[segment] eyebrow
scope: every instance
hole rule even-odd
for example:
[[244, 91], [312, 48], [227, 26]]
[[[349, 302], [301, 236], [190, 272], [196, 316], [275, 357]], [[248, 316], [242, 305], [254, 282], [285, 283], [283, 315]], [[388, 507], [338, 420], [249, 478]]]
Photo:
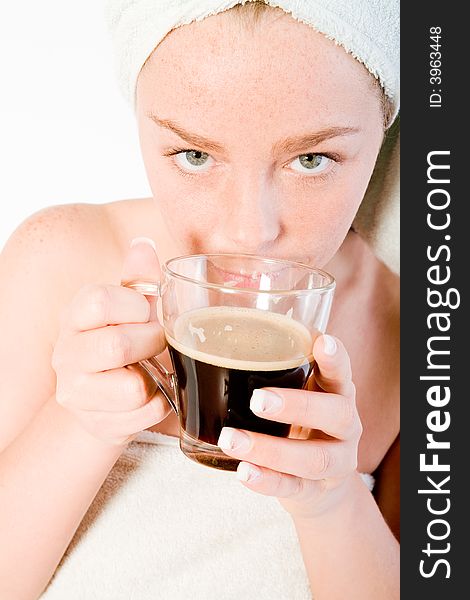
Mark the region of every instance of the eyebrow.
[[[319, 131], [298, 136], [286, 137], [275, 143], [272, 148], [272, 154], [275, 155], [280, 152], [289, 153], [293, 153], [298, 150], [314, 146], [329, 139], [358, 133], [360, 130], [355, 127], [333, 126], [324, 128]], [[178, 123], [169, 119], [162, 119], [153, 114], [147, 114], [147, 117], [154, 121], [158, 125], [172, 131], [189, 144], [201, 147], [208, 151], [222, 153], [225, 151], [223, 145], [206, 137], [186, 130]]]

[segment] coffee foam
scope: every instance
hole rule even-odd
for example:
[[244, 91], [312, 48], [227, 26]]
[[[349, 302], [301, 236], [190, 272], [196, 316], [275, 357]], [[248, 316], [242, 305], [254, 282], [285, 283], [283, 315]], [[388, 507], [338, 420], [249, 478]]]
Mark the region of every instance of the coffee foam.
[[178, 351], [194, 359], [216, 366], [249, 371], [273, 371], [294, 368], [312, 360], [312, 352], [313, 339], [306, 327], [289, 316], [251, 308], [237, 307], [207, 307], [187, 312], [177, 318], [174, 324], [174, 335], [166, 334], [168, 343]]

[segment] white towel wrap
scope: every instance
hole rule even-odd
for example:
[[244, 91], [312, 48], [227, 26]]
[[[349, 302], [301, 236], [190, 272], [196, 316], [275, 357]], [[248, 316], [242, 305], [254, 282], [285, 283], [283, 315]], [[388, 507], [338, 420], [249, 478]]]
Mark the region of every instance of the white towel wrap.
[[[186, 458], [178, 448], [178, 439], [144, 430], [126, 449], [110, 473], [87, 513], [41, 600], [234, 600], [254, 598], [258, 600], [306, 600], [311, 598], [309, 584], [292, 520], [275, 498], [263, 496], [245, 488], [232, 472], [224, 472], [203, 467]], [[367, 484], [372, 485], [373, 479], [366, 475]]]

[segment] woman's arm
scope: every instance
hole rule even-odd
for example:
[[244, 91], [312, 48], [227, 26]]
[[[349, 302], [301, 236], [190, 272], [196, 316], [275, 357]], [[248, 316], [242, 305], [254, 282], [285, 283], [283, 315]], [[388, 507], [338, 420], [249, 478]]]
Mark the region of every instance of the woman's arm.
[[[64, 409], [55, 402], [55, 374], [51, 365], [52, 341], [57, 334], [60, 307], [70, 294], [63, 282], [69, 282], [69, 275], [76, 272], [76, 251], [73, 242], [80, 245], [80, 232], [76, 229], [73, 233], [69, 209], [49, 208], [27, 219], [11, 237], [0, 256], [0, 331], [0, 361], [2, 375], [0, 379], [0, 598], [20, 600], [34, 600], [47, 584], [88, 507], [121, 451], [105, 447], [76, 424]], [[81, 284], [77, 276], [76, 285]]]
[[38, 598], [52, 576], [79, 524], [110, 470], [122, 451], [122, 447], [106, 445], [90, 435], [71, 418], [66, 410], [60, 407], [52, 397], [41, 409], [23, 432], [0, 454], [0, 599], [31, 600]]
[[[104, 278], [97, 258], [107, 247], [106, 239], [97, 249], [92, 240], [103, 240], [93, 229], [102, 225], [98, 219], [85, 219], [82, 210], [55, 208], [33, 216], [12, 237], [0, 257], [0, 306], [0, 363], [2, 367], [0, 382], [0, 598], [7, 600], [34, 600], [47, 584], [88, 508], [113, 465], [132, 435], [160, 421], [170, 410], [167, 402], [157, 394], [137, 370], [124, 367], [162, 351], [157, 320], [150, 319], [150, 305], [140, 293], [119, 286], [83, 285]], [[150, 269], [149, 278], [159, 264], [153, 249], [137, 247], [130, 252], [138, 268]]]
[[373, 493], [387, 524], [397, 539], [400, 540], [400, 437], [398, 436], [388, 451], [375, 473], [374, 472], [375, 482]]
[[333, 510], [316, 519], [293, 519], [296, 529], [314, 600], [395, 600], [400, 597], [399, 584], [399, 545], [385, 521], [373, 497], [359, 475], [355, 473], [342, 491], [342, 499]]
[[[122, 449], [107, 447], [91, 436], [70, 417], [66, 410], [55, 402], [55, 374], [51, 366], [52, 342], [57, 333], [60, 308], [82, 282], [76, 274], [77, 247], [81, 248], [81, 233], [75, 222], [78, 216], [72, 207], [50, 207], [28, 218], [11, 237], [0, 255], [0, 360], [2, 375], [0, 379], [0, 599], [34, 600], [46, 586], [87, 509]], [[85, 222], [86, 229], [93, 231], [90, 219]]]

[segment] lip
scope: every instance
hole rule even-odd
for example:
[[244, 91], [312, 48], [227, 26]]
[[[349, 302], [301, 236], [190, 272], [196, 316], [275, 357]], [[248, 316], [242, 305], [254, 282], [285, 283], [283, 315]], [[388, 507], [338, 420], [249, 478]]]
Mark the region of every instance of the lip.
[[[279, 277], [284, 268], [274, 270], [270, 272], [266, 270], [260, 271], [255, 271], [249, 274], [242, 269], [238, 272], [231, 272], [216, 266], [212, 262], [211, 268], [215, 271], [225, 287], [256, 289], [267, 291], [271, 290], [271, 285], [266, 287], [263, 283], [272, 283]], [[263, 282], [263, 275], [269, 275]]]
[[[164, 276], [193, 284], [206, 289], [217, 289], [230, 293], [244, 290], [248, 293], [263, 294], [281, 294], [285, 296], [297, 296], [301, 294], [310, 294], [314, 292], [324, 292], [334, 289], [336, 284], [333, 276], [320, 269], [311, 267], [307, 264], [286, 259], [270, 258], [243, 253], [233, 254], [228, 253], [224, 254], [202, 254], [186, 255], [172, 258], [162, 265], [162, 272]], [[283, 283], [273, 286], [273, 284], [285, 270], [293, 267], [306, 273], [310, 272], [310, 277], [316, 276], [322, 281], [315, 285], [310, 279], [307, 287], [293, 287], [291, 282], [287, 287]], [[179, 272], [177, 264], [203, 258], [208, 268], [217, 275], [216, 280], [204, 280]], [[263, 263], [262, 271], [254, 271], [251, 275], [241, 272], [234, 272], [216, 265], [215, 261], [221, 259], [230, 260], [241, 258], [249, 261], [257, 261]], [[265, 274], [265, 282], [262, 280]]]
[[258, 290], [261, 275], [254, 274], [250, 276], [228, 272], [220, 272], [220, 278], [226, 287], [235, 287], [250, 288], [252, 289], [257, 288]]

